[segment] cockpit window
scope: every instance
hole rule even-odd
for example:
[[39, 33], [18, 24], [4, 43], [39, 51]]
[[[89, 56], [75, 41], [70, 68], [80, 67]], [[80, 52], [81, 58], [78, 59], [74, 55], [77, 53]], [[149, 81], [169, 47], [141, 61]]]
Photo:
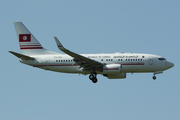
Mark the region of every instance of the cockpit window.
[[160, 61], [167, 60], [164, 58], [158, 58], [158, 60], [162, 60]]

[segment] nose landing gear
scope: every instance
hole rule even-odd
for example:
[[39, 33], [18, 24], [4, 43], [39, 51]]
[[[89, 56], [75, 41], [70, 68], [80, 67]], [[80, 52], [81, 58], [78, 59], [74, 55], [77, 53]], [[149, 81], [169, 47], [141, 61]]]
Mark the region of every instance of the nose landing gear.
[[156, 80], [156, 76], [154, 75], [163, 73], [163, 71], [157, 71], [156, 73], [155, 71], [153, 78], [152, 76], [153, 80]]

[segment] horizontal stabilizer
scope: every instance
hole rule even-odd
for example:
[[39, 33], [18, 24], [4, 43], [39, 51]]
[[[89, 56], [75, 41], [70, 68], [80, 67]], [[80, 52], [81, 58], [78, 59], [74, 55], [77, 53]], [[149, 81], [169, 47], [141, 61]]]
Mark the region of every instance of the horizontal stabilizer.
[[34, 58], [24, 55], [11, 51], [9, 51], [10, 53], [21, 59], [32, 60], [34, 60]]

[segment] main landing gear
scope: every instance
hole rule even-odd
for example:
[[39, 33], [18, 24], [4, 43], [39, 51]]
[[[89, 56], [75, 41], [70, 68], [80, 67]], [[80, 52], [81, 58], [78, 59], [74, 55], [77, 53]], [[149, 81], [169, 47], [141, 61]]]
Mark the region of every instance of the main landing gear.
[[98, 83], [96, 82], [98, 81], [96, 77], [98, 75], [96, 74], [98, 73], [94, 72], [89, 75], [89, 79], [94, 83]]

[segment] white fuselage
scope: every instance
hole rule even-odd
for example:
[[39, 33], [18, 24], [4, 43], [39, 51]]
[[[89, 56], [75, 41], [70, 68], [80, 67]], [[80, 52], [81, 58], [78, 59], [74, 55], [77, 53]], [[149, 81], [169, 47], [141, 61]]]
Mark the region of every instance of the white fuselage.
[[96, 74], [101, 74], [109, 79], [121, 79], [126, 78], [126, 73], [138, 73], [153, 72], [154, 74], [153, 78], [155, 81], [156, 77], [155, 74], [159, 74], [168, 69], [174, 66], [174, 64], [168, 61], [164, 58], [160, 56], [149, 54], [126, 53], [104, 54], [78, 54], [65, 48], [62, 44], [58, 39], [57, 37], [54, 37], [55, 40], [57, 45], [58, 49], [67, 54], [60, 54], [52, 51], [46, 50], [32, 34], [24, 25], [22, 22], [14, 22], [14, 24], [21, 51], [22, 54], [11, 51], [8, 51], [12, 54], [19, 58], [20, 62], [35, 67], [47, 70], [66, 73], [77, 73], [87, 75], [85, 74], [90, 74], [89, 78], [94, 84], [98, 81], [96, 76], [98, 75]]
[[[163, 71], [173, 67], [173, 63], [170, 62], [164, 59], [158, 59], [163, 57], [155, 55], [149, 54], [145, 54], [125, 53], [116, 53], [114, 54], [81, 54], [81, 55], [94, 60], [100, 62], [104, 64], [120, 64], [122, 67], [122, 73], [135, 73], [154, 72]], [[22, 63], [30, 65], [34, 67], [42, 68], [42, 69], [54, 71], [58, 72], [69, 73], [76, 73], [89, 74], [92, 72], [90, 71], [83, 71], [83, 69], [77, 64], [73, 61], [73, 58], [68, 55], [62, 54], [53, 54], [51, 55], [42, 55], [30, 56], [35, 58], [35, 60], [20, 60]], [[98, 74], [102, 74], [102, 72], [98, 72]]]

